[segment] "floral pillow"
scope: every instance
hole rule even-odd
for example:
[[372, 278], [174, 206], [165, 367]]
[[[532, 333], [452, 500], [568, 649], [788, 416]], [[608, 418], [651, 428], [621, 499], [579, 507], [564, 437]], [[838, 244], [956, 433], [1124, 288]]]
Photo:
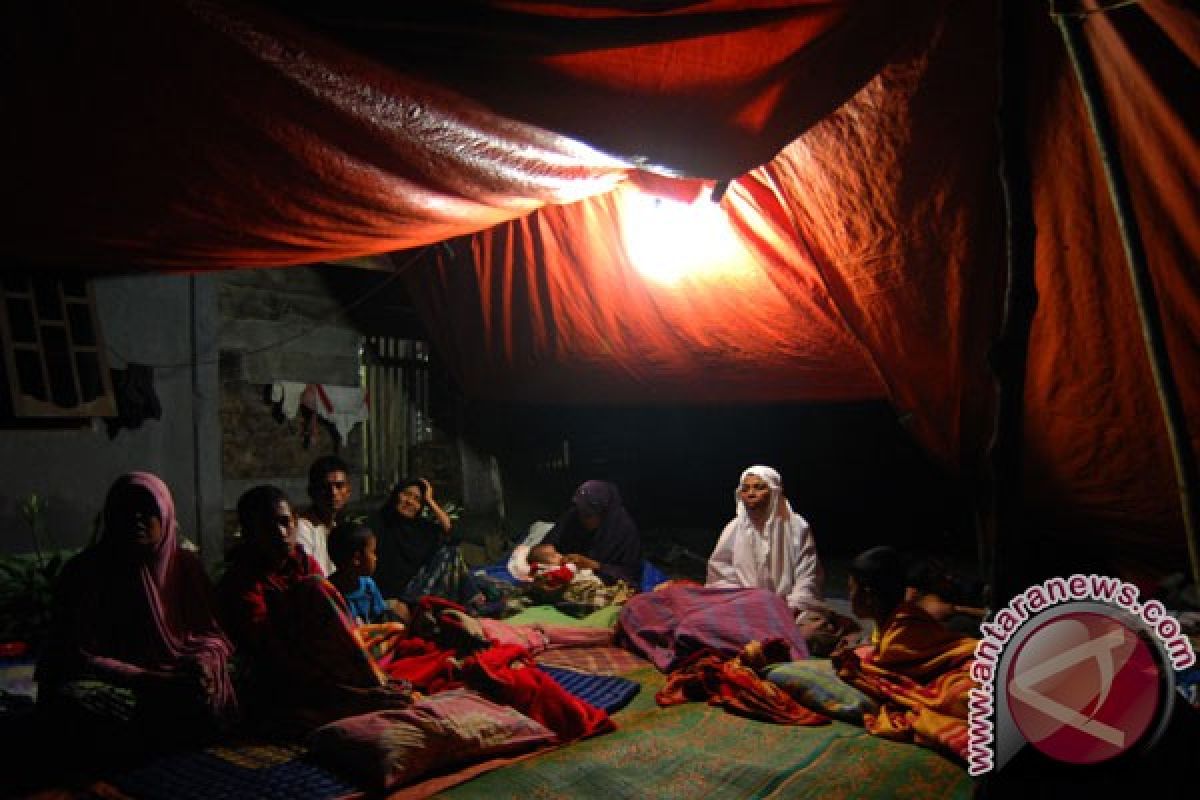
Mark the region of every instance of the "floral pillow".
[[498, 705], [467, 689], [456, 689], [421, 699], [409, 709], [380, 711], [344, 719], [322, 726], [310, 735], [309, 746], [313, 756], [369, 790], [381, 791], [413, 781], [428, 772], [531, 749], [557, 741], [555, 734], [547, 728], [510, 707]]
[[765, 674], [766, 679], [779, 686], [803, 706], [836, 719], [862, 725], [864, 713], [876, 713], [879, 705], [865, 693], [841, 680], [828, 659], [812, 659], [775, 664], [767, 667]]

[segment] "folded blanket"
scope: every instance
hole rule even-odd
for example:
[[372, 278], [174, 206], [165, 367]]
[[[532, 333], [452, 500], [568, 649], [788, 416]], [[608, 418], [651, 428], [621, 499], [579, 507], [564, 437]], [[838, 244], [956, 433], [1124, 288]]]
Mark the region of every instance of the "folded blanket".
[[552, 648], [537, 656], [537, 663], [544, 668], [548, 666], [556, 666], [594, 674], [611, 675], [622, 675], [650, 665], [645, 659], [623, 648], [612, 646], [590, 646], [588, 647], [574, 647]]

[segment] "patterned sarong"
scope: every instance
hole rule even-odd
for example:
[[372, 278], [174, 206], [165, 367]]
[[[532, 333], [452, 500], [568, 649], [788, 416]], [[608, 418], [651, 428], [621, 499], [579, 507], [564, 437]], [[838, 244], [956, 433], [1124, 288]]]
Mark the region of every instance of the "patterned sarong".
[[478, 610], [488, 601], [466, 563], [458, 546], [452, 543], [446, 543], [441, 546], [419, 570], [405, 588], [402, 599], [410, 603], [417, 602], [422, 596], [434, 596], [452, 601], [472, 610]]
[[917, 606], [902, 603], [884, 628], [878, 646], [847, 650], [835, 655], [833, 660], [840, 678], [883, 703], [878, 714], [864, 714], [865, 727], [872, 734], [898, 741], [910, 741], [945, 751], [965, 759], [968, 735], [966, 723], [969, 691], [974, 685], [969, 673], [977, 640], [950, 631]]
[[770, 664], [791, 660], [789, 644], [779, 638], [762, 643], [752, 642], [732, 659], [711, 648], [695, 653], [670, 674], [666, 686], [655, 695], [659, 706], [671, 706], [688, 702], [705, 701], [743, 716], [775, 723], [797, 725], [816, 725], [829, 723], [829, 718], [802, 706], [778, 686], [762, 678], [758, 673]]

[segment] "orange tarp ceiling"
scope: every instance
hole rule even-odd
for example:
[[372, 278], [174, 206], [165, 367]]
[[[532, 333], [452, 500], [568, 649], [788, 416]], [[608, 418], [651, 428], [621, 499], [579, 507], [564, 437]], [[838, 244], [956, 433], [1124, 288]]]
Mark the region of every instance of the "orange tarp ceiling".
[[9, 64], [5, 107], [10, 109], [8, 190], [16, 197], [9, 251], [33, 259], [113, 267], [231, 268], [298, 264], [388, 252], [486, 228], [549, 203], [567, 202], [610, 189], [636, 163], [710, 177], [732, 177], [762, 163], [866, 81], [914, 26], [939, 5], [921, 3], [919, 15], [882, 0], [658, 3], [655, 14], [628, 10], [624, 4], [496, 3], [489, 14], [479, 3], [399, 4], [358, 20], [373, 4], [303, 2], [277, 4], [297, 22], [255, 4], [209, 0], [133, 0], [116, 4], [53, 2], [8, 9], [2, 35]]
[[[924, 1], [664, 2], [649, 12], [627, 3], [526, 2], [398, 4], [379, 12], [368, 4], [145, 1], [111, 5], [46, 3], [5, 10], [8, 254], [26, 262], [105, 271], [283, 266], [393, 251], [456, 237], [453, 253], [409, 276], [443, 351], [472, 391], [548, 400], [738, 402], [886, 396], [929, 450], [971, 476], [987, 444], [993, 398], [985, 361], [1002, 309], [1005, 222], [1000, 201], [997, 4]], [[1044, 6], [1030, 3], [1026, 143], [1032, 167], [1038, 309], [1030, 342], [1024, 406], [1025, 493], [1031, 524], [1072, 542], [1108, 542], [1175, 567], [1184, 549], [1169, 457], [1125, 276], [1116, 226], [1074, 79]], [[1194, 5], [1148, 0], [1084, 18], [1143, 234], [1195, 450], [1200, 407], [1200, 264], [1198, 108], [1194, 102], [1200, 29]], [[696, 279], [669, 290], [645, 281], [627, 256], [619, 223], [638, 168], [737, 181], [723, 201], [749, 263], [731, 289]]]

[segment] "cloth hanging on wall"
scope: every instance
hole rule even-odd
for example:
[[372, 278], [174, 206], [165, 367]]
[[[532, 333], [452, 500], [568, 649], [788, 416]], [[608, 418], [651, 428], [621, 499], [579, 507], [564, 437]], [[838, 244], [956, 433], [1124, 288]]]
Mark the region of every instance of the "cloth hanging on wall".
[[324, 384], [281, 381], [272, 384], [270, 392], [271, 400], [287, 418], [294, 419], [303, 407], [319, 418], [328, 421], [343, 441], [358, 423], [367, 420], [369, 413], [368, 398], [363, 388], [356, 386], [339, 386]]
[[160, 420], [162, 416], [162, 408], [154, 386], [153, 367], [129, 362], [124, 369], [111, 369], [111, 373], [117, 412], [116, 417], [104, 418], [109, 439], [115, 438], [121, 429], [137, 429], [148, 419]]

